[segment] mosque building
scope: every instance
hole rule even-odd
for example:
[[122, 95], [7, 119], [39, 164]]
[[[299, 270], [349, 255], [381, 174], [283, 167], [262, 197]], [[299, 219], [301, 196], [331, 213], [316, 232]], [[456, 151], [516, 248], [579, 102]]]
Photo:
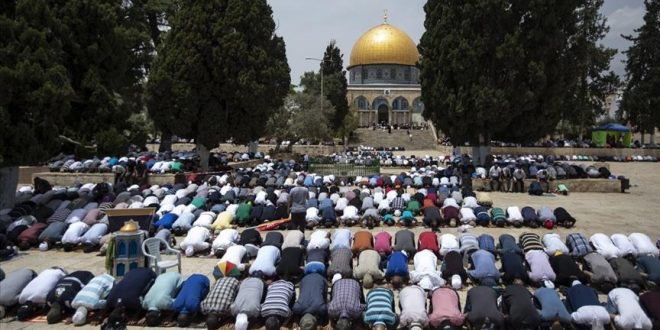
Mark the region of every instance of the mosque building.
[[347, 93], [348, 102], [358, 112], [359, 126], [369, 126], [375, 123], [406, 125], [423, 123], [422, 113], [424, 108], [421, 98], [421, 88], [419, 82], [419, 70], [416, 65], [420, 57], [416, 44], [406, 33], [390, 24], [386, 15], [384, 23], [372, 28], [362, 35], [353, 46], [350, 57], [350, 63], [347, 69], [349, 74]]

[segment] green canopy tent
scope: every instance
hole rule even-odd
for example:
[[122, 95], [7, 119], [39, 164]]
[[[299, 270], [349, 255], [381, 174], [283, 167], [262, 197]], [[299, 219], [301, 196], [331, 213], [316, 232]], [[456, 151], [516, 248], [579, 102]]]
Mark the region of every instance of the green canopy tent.
[[627, 147], [631, 146], [632, 140], [632, 134], [630, 129], [620, 124], [616, 123], [610, 123], [592, 129], [592, 140], [597, 146], [602, 147], [608, 145], [608, 137], [613, 140], [617, 142], [621, 139], [624, 146]]

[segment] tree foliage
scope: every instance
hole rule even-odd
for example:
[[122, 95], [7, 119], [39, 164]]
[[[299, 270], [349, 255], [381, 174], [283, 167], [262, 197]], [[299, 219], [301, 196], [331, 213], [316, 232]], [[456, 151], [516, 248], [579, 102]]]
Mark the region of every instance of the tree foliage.
[[[598, 1], [531, 0], [527, 1], [507, 0], [450, 1], [430, 0], [425, 5], [426, 18], [425, 23], [426, 31], [422, 37], [419, 47], [422, 58], [420, 62], [422, 94], [426, 110], [424, 115], [457, 144], [468, 142], [474, 145], [483, 145], [492, 139], [515, 141], [532, 141], [553, 132], [580, 78], [587, 72], [592, 76], [603, 71], [589, 61], [595, 51], [606, 51], [593, 46], [599, 39], [599, 31], [584, 30], [602, 23], [602, 19], [593, 16], [590, 22], [580, 13], [583, 9], [598, 7]], [[582, 70], [575, 71], [579, 52], [588, 52]], [[582, 33], [586, 39], [581, 43], [576, 41]]]
[[61, 60], [64, 54], [59, 36], [61, 25], [59, 20], [46, 2], [38, 0], [4, 2], [0, 14], [0, 56], [0, 132], [0, 167], [34, 164], [45, 160], [59, 149], [59, 128], [65, 125], [64, 117], [68, 114], [74, 93], [69, 82], [68, 72]]
[[192, 138], [208, 149], [217, 146], [220, 141], [232, 138], [238, 143], [246, 143], [257, 139], [264, 133], [266, 120], [272, 112], [281, 106], [290, 86], [289, 68], [287, 63], [283, 39], [274, 34], [275, 26], [272, 17], [272, 10], [265, 0], [211, 0], [182, 3], [154, 63], [148, 84], [147, 100], [150, 113], [157, 128], [166, 129], [181, 137]]
[[342, 125], [344, 118], [347, 114], [349, 109], [347, 98], [347, 87], [346, 72], [343, 66], [343, 55], [337, 46], [335, 40], [331, 40], [326, 49], [320, 67], [324, 75], [324, 92], [325, 96], [335, 109], [335, 112], [332, 118], [333, 129], [337, 129]]
[[[152, 52], [144, 33], [133, 27], [126, 14], [128, 9], [119, 2], [110, 0], [88, 1], [83, 0], [51, 1], [18, 0], [4, 2], [0, 14], [2, 27], [0, 63], [0, 81], [2, 92], [0, 99], [0, 123], [7, 128], [2, 130], [2, 164], [33, 164], [47, 159], [62, 146], [60, 134], [83, 145], [96, 145], [98, 153], [105, 154], [116, 148], [125, 149], [132, 140], [130, 127], [126, 122], [132, 112], [139, 110], [141, 102], [140, 82], [144, 76], [144, 63]], [[113, 135], [122, 135], [117, 139], [107, 139]], [[114, 140], [111, 145], [104, 142]]]
[[287, 97], [282, 107], [272, 114], [267, 123], [267, 127], [266, 134], [271, 138], [275, 138], [278, 143], [285, 140], [296, 141], [302, 139], [308, 141], [321, 142], [332, 138], [331, 118], [332, 120], [335, 110], [328, 100], [324, 100], [323, 109], [321, 111], [320, 102], [320, 97], [302, 92], [292, 92]]
[[644, 16], [644, 24], [636, 30], [637, 36], [625, 36], [634, 43], [627, 51], [626, 74], [627, 81], [620, 106], [619, 117], [623, 118], [629, 122], [640, 132], [653, 134], [655, 128], [660, 128], [660, 2], [651, 0], [645, 0], [646, 12]]

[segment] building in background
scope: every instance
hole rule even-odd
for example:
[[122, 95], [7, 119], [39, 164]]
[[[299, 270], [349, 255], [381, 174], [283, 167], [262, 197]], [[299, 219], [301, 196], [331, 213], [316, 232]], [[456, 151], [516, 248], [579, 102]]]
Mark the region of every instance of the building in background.
[[352, 48], [348, 70], [349, 75], [347, 93], [348, 102], [358, 113], [360, 127], [376, 124], [420, 125], [425, 122], [422, 116], [424, 106], [421, 97], [421, 88], [419, 82], [419, 71], [416, 65], [420, 57], [416, 44], [406, 33], [388, 23], [385, 16], [385, 22], [369, 30], [360, 37]]

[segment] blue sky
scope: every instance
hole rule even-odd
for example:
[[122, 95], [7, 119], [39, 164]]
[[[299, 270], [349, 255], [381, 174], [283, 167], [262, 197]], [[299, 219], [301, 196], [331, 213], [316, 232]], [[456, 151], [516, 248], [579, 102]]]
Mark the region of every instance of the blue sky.
[[[329, 41], [334, 39], [344, 54], [344, 64], [347, 65], [353, 43], [358, 39], [360, 35], [375, 25], [382, 23], [384, 10], [387, 9], [389, 13], [389, 22], [406, 32], [417, 44], [424, 31], [424, 0], [267, 0], [273, 9], [278, 34], [284, 37], [286, 44], [288, 61], [291, 68], [292, 83], [297, 84], [303, 72], [318, 69], [318, 62], [306, 61], [305, 57], [321, 57]], [[602, 13], [607, 19], [611, 30], [601, 43], [609, 47], [615, 48], [620, 51], [611, 63], [611, 69], [621, 76], [625, 73], [623, 63], [625, 56], [622, 52], [630, 46], [629, 42], [619, 36], [623, 34], [632, 34], [634, 29], [642, 25], [644, 11], [643, 0], [605, 0]]]

